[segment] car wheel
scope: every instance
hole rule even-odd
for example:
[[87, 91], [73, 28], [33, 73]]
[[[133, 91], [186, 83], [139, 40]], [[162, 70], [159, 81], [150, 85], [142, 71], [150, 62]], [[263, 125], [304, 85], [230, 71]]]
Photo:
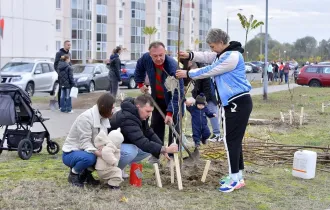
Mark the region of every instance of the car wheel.
[[26, 87], [26, 91], [31, 98], [34, 94], [34, 84], [31, 82], [29, 82]]
[[131, 77], [129, 80], [128, 84], [128, 88], [131, 89], [135, 89], [137, 87], [136, 83], [134, 79], [134, 77]]
[[312, 87], [320, 87], [321, 85], [319, 81], [317, 80], [312, 80], [311, 82], [310, 80], [309, 86]]
[[89, 84], [89, 87], [87, 91], [90, 92], [94, 92], [95, 90], [95, 85], [93, 81], [92, 80]]
[[59, 87], [59, 85], [58, 81], [56, 81], [53, 86], [53, 89], [50, 93], [51, 96], [55, 95], [55, 92], [58, 85]]

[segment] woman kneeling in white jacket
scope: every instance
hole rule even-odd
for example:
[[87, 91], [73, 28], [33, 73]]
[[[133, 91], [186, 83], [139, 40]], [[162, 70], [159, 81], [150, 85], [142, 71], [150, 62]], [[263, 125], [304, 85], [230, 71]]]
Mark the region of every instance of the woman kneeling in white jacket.
[[63, 153], [62, 157], [63, 163], [71, 168], [68, 180], [73, 186], [84, 187], [84, 182], [95, 185], [99, 183], [99, 181], [95, 180], [92, 175], [92, 170], [88, 170], [88, 168], [93, 168], [96, 162], [96, 156], [101, 157], [102, 156], [101, 152], [95, 147], [94, 142], [95, 138], [101, 130], [107, 133], [107, 132], [110, 127], [109, 119], [112, 115], [115, 102], [115, 98], [107, 93], [99, 97], [96, 105], [79, 115], [73, 124], [62, 148]]

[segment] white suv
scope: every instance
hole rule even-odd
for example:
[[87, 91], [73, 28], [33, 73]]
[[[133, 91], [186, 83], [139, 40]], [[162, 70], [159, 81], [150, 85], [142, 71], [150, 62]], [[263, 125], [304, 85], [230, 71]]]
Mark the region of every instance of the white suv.
[[1, 70], [1, 83], [9, 83], [14, 84], [20, 87], [25, 90], [31, 97], [36, 92], [47, 92], [53, 95], [55, 89], [58, 84], [58, 75], [54, 68], [53, 63], [49, 60], [44, 60], [38, 59], [34, 60], [28, 59], [14, 59], [7, 63]]

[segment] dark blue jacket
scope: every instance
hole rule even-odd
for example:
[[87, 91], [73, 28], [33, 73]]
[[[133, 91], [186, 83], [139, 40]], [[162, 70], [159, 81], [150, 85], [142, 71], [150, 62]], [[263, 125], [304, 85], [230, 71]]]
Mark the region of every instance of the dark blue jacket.
[[203, 127], [206, 126], [207, 126], [207, 120], [206, 116], [210, 118], [214, 117], [214, 113], [211, 113], [206, 106], [202, 109], [198, 109], [196, 105], [194, 105], [192, 106], [186, 107], [189, 112], [190, 112], [191, 116], [192, 126], [193, 130], [198, 130]]
[[[151, 57], [149, 53], [145, 53], [137, 62], [134, 77], [136, 83], [144, 83], [147, 73], [150, 83], [152, 96], [155, 100], [156, 98], [156, 86], [155, 71], [155, 67]], [[174, 95], [172, 100], [172, 96], [171, 92], [168, 92], [164, 84], [165, 84], [165, 79], [167, 78], [167, 74], [163, 72], [162, 77], [162, 81], [165, 97], [165, 101], [167, 105], [167, 110], [165, 111], [173, 113], [173, 116], [178, 114], [178, 104], [179, 100], [178, 95], [178, 91], [175, 91]], [[171, 57], [166, 55], [165, 57], [164, 66], [165, 71], [171, 76], [175, 76], [176, 71], [178, 68], [177, 62]], [[183, 98], [184, 90], [183, 80], [181, 79], [179, 80], [180, 86], [180, 94], [181, 98]]]

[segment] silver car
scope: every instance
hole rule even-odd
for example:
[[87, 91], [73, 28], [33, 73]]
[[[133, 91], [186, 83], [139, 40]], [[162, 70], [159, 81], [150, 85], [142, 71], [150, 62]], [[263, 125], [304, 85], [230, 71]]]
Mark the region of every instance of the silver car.
[[36, 92], [47, 92], [53, 95], [55, 89], [58, 84], [58, 73], [54, 70], [53, 63], [49, 60], [42, 60], [38, 59], [34, 60], [28, 59], [14, 59], [7, 63], [1, 70], [1, 83], [9, 83], [14, 84], [18, 86], [27, 91], [27, 92], [31, 97]]

